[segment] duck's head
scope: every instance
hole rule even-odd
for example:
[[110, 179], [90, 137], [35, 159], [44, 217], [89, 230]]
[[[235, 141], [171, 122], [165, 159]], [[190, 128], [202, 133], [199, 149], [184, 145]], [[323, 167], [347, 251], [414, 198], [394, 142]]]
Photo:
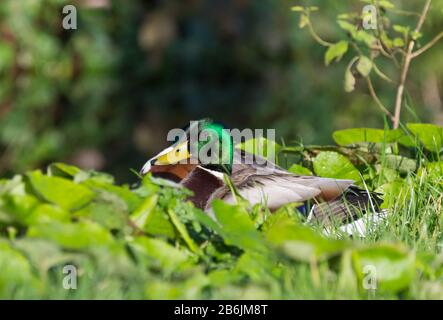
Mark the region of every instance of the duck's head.
[[234, 151], [233, 140], [229, 132], [220, 124], [212, 122], [211, 120], [205, 119], [206, 120], [191, 121], [190, 125], [184, 129], [176, 129], [176, 131], [172, 132], [176, 139], [174, 143], [146, 162], [140, 172], [142, 176], [150, 172], [154, 175], [165, 177], [176, 181], [180, 181], [184, 178], [197, 166], [216, 171], [229, 174], [232, 172], [233, 157]]

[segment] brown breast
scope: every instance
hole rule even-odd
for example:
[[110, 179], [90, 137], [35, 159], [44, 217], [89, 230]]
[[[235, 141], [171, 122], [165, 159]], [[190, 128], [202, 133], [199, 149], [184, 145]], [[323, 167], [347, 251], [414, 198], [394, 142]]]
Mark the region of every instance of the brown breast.
[[185, 187], [192, 191], [195, 194], [188, 199], [193, 202], [195, 206], [201, 209], [204, 209], [210, 196], [219, 188], [225, 184], [220, 179], [204, 169], [197, 167], [180, 183]]

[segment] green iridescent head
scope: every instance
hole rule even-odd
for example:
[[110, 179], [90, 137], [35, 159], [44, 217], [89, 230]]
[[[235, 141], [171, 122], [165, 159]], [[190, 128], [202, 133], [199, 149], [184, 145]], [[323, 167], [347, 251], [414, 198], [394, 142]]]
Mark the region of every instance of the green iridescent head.
[[233, 140], [228, 130], [223, 127], [224, 126], [207, 119], [197, 121], [191, 121], [190, 124], [184, 131], [176, 129], [180, 134], [176, 135], [177, 139], [175, 143], [161, 152], [146, 163], [142, 170], [142, 174], [149, 172], [155, 166], [173, 166], [181, 164], [186, 165], [199, 165], [205, 168], [231, 174], [233, 161], [234, 149]]

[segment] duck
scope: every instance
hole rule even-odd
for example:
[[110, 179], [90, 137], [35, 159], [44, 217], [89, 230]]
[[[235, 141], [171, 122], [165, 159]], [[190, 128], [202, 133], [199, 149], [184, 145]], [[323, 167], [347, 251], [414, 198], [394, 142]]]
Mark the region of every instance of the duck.
[[[358, 187], [353, 180], [328, 178], [311, 175], [299, 175], [290, 172], [264, 157], [249, 153], [236, 147], [232, 137], [229, 132], [224, 126], [209, 119], [205, 119], [191, 122], [183, 131], [173, 144], [148, 160], [143, 166], [139, 173], [143, 176], [149, 173], [157, 177], [171, 180], [192, 191], [192, 196], [188, 198], [196, 207], [212, 214], [212, 204], [215, 199], [220, 199], [227, 203], [234, 204], [238, 202], [239, 197], [248, 201], [252, 206], [259, 204], [266, 206], [272, 212], [287, 204], [296, 203], [300, 212], [306, 215], [308, 221], [317, 222], [323, 225], [330, 225], [337, 222], [345, 226], [357, 221], [368, 212], [377, 212], [382, 202], [379, 194]], [[203, 133], [204, 139], [198, 139]]]

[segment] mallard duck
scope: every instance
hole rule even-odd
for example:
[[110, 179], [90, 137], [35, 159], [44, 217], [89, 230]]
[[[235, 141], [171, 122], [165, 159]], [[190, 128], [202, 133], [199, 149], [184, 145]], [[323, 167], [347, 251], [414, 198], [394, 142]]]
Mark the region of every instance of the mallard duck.
[[[228, 203], [235, 203], [238, 195], [247, 200], [252, 205], [259, 203], [266, 205], [272, 211], [288, 203], [302, 203], [299, 209], [305, 212], [309, 220], [318, 220], [325, 225], [337, 219], [343, 222], [347, 222], [367, 211], [376, 211], [381, 201], [377, 194], [368, 192], [354, 185], [354, 181], [313, 176], [298, 175], [291, 173], [272, 162], [234, 147], [233, 139], [223, 126], [208, 120], [200, 120], [189, 126], [175, 143], [147, 161], [140, 172], [143, 176], [150, 172], [154, 175], [173, 180], [179, 183], [193, 192], [193, 196], [189, 198], [195, 206], [209, 212], [211, 211], [211, 204], [214, 199], [221, 199]], [[201, 161], [202, 151], [210, 145], [213, 146], [209, 161]], [[192, 138], [193, 130], [197, 133], [197, 137], [204, 131], [213, 133], [201, 141]], [[225, 183], [224, 175], [228, 176], [234, 189]], [[246, 163], [247, 159], [253, 159], [251, 163]]]

